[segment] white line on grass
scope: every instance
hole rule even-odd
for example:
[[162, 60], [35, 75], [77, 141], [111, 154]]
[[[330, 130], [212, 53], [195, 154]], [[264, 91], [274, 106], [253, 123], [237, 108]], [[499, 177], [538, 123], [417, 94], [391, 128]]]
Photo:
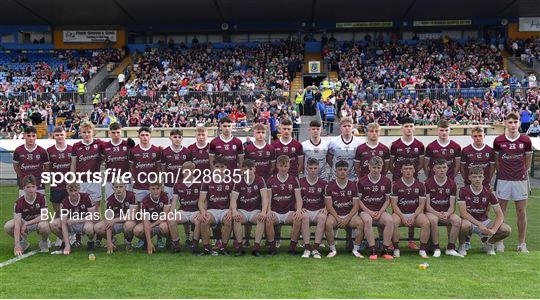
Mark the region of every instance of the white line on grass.
[[14, 263], [21, 260], [29, 257], [39, 252], [36, 250], [33, 251], [29, 252], [20, 256], [13, 258], [4, 262], [0, 263], [0, 268], [1, 268]]

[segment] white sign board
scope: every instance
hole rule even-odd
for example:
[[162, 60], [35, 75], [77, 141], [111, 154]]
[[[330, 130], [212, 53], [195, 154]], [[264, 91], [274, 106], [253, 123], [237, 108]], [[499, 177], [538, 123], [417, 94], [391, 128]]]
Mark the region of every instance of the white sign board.
[[519, 31], [522, 32], [540, 32], [540, 17], [520, 17], [519, 20]]
[[63, 30], [63, 41], [66, 43], [84, 43], [101, 42], [105, 42], [107, 39], [112, 42], [117, 42], [117, 30]]

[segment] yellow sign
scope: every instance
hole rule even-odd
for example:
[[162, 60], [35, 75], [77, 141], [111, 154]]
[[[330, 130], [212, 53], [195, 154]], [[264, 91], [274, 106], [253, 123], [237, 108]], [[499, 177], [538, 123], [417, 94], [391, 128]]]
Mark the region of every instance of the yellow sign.
[[414, 27], [420, 27], [441, 26], [465, 26], [472, 25], [472, 20], [463, 19], [461, 20], [434, 20], [418, 21], [414, 21], [413, 24]]
[[321, 73], [321, 62], [319, 61], [309, 61], [308, 65], [309, 67], [308, 73], [314, 74]]
[[379, 22], [348, 22], [336, 23], [336, 28], [389, 28], [393, 26], [393, 22], [391, 21], [383, 21]]

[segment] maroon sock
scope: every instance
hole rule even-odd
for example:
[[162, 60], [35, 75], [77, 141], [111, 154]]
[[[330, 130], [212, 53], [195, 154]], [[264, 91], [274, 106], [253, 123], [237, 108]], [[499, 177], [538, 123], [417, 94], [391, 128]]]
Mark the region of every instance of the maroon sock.
[[292, 241], [291, 239], [290, 245], [290, 249], [293, 249], [293, 251], [296, 247], [298, 242], [296, 241]]
[[198, 238], [196, 241], [194, 238], [193, 243], [193, 250], [194, 252], [198, 252], [199, 250], [199, 242]]
[[315, 251], [319, 251], [319, 243], [314, 243], [313, 250]]
[[424, 251], [428, 248], [428, 244], [426, 243], [421, 243], [420, 246], [420, 250], [424, 250]]
[[205, 243], [204, 248], [205, 250], [212, 251], [212, 249], [210, 245], [206, 244]]
[[223, 241], [221, 241], [222, 243], [221, 249], [223, 249], [227, 248], [228, 244], [228, 240], [225, 244]]
[[390, 245], [383, 245], [383, 249], [381, 254], [383, 255], [386, 254], [390, 254]]
[[440, 249], [439, 244], [433, 244], [433, 249]]
[[270, 251], [271, 250], [275, 250], [276, 248], [276, 244], [275, 240], [273, 241], [268, 242], [269, 246]]
[[455, 250], [455, 244], [453, 243], [448, 243], [447, 250]]
[[259, 251], [260, 249], [260, 244], [258, 243], [254, 243], [254, 245], [252, 249], [254, 250], [252, 251]]
[[399, 250], [399, 242], [393, 242], [393, 246], [396, 251], [396, 249]]
[[312, 249], [310, 244], [306, 244], [305, 246], [305, 250], [311, 251]]

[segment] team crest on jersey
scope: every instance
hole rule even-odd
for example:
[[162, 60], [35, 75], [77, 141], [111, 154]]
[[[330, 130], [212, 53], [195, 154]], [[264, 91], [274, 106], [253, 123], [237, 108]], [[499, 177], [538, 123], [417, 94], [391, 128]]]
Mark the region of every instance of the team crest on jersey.
[[490, 157], [490, 153], [486, 153], [486, 157], [489, 158]]
[[297, 151], [296, 150], [295, 147], [292, 147], [291, 150], [293, 152]]
[[36, 159], [40, 159], [41, 155], [40, 157], [40, 154], [37, 154], [36, 157]]
[[524, 148], [524, 144], [519, 144], [519, 148], [522, 149]]
[[152, 153], [152, 158], [156, 158], [156, 153]]
[[40, 208], [40, 204], [38, 203], [36, 203], [35, 207], [39, 209]]
[[483, 204], [487, 203], [487, 198], [486, 197], [482, 197], [482, 202]]
[[347, 196], [351, 196], [352, 194], [353, 193], [349, 190], [348, 192], [347, 190]]
[[95, 143], [93, 146], [94, 149], [97, 149], [98, 147], [97, 143], [96, 145]]
[[414, 191], [414, 193], [419, 193], [419, 189], [417, 188], [415, 188]]
[[122, 149], [123, 151], [127, 151], [127, 147], [125, 146], [123, 146]]
[[83, 203], [81, 206], [81, 209], [85, 209], [86, 207]]
[[318, 188], [317, 191], [318, 193], [322, 193], [322, 188]]
[[232, 149], [235, 150], [237, 149], [237, 146], [236, 145], [232, 145]]
[[414, 152], [419, 152], [419, 148], [417, 147], [415, 147], [414, 150]]
[[450, 149], [450, 154], [454, 154], [454, 149]]
[[450, 193], [450, 189], [448, 188], [444, 191], [448, 194]]
[[159, 202], [159, 207], [162, 208], [163, 207], [163, 203], [161, 202]]
[[381, 191], [385, 191], [385, 186], [383, 186], [385, 185], [381, 186]]

